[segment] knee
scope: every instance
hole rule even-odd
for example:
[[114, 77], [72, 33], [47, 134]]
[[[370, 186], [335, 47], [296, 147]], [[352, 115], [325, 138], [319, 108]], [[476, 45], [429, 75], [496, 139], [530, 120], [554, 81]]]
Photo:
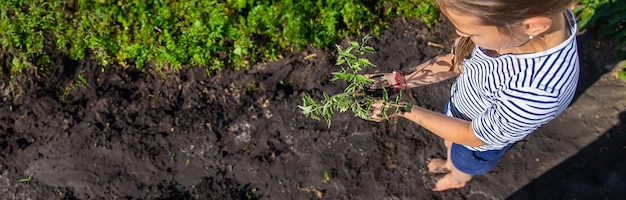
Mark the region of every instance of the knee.
[[452, 145], [452, 142], [448, 140], [446, 140], [444, 141], [444, 145], [445, 145], [447, 149], [451, 149]]

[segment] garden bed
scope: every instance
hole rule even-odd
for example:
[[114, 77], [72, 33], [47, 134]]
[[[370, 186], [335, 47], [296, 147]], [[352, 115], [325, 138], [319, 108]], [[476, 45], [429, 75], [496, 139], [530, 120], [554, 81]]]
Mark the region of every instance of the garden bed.
[[[325, 122], [305, 117], [297, 106], [301, 104], [301, 96], [304, 92], [320, 96], [322, 91], [337, 93], [345, 86], [340, 82], [330, 83], [331, 73], [338, 70], [335, 64], [336, 52], [334, 48], [308, 48], [285, 56], [280, 60], [256, 65], [245, 71], [225, 69], [207, 76], [203, 67], [162, 74], [152, 71], [142, 72], [132, 67], [109, 67], [103, 72], [96, 61], [88, 59], [77, 61], [58, 59], [56, 71], [52, 75], [35, 79], [16, 79], [21, 91], [12, 94], [8, 84], [2, 86], [2, 111], [0, 115], [0, 195], [4, 199], [440, 199], [577, 199], [623, 198], [626, 174], [626, 139], [624, 135], [625, 83], [611, 77], [603, 67], [609, 63], [611, 53], [606, 42], [594, 40], [591, 35], [580, 35], [579, 42], [582, 72], [579, 90], [573, 103], [565, 113], [514, 146], [492, 172], [474, 178], [465, 188], [444, 192], [432, 192], [426, 187], [428, 181], [422, 174], [423, 162], [431, 157], [444, 155], [443, 140], [403, 118], [380, 123], [362, 120], [349, 113], [336, 114], [329, 129]], [[368, 43], [378, 53], [367, 56], [379, 72], [405, 71], [435, 56], [449, 51], [451, 30], [445, 21], [430, 29], [418, 22], [399, 20]], [[447, 82], [410, 90], [406, 99], [417, 105], [441, 112], [452, 82]]]

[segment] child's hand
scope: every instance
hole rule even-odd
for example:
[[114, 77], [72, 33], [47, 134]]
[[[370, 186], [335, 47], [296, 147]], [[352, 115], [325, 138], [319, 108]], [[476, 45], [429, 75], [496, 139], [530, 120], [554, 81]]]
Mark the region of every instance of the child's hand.
[[[380, 122], [386, 119], [398, 116], [402, 116], [402, 114], [407, 111], [402, 110], [400, 113], [396, 113], [396, 108], [392, 106], [386, 105], [386, 107], [382, 102], [378, 101], [380, 102], [376, 102], [371, 105], [372, 111], [371, 113], [372, 121]], [[385, 117], [382, 113], [383, 107], [384, 105], [385, 107], [385, 111], [387, 116], [385, 119]]]
[[366, 74], [365, 77], [369, 78], [374, 80], [374, 81], [370, 87], [370, 90], [389, 89], [390, 89], [397, 85], [397, 82], [393, 73], [378, 73], [376, 74]]
[[372, 119], [371, 120], [376, 122], [380, 122], [384, 120], [385, 119], [382, 115], [381, 112], [383, 104], [380, 102], [376, 102], [372, 104], [372, 110], [371, 115]]

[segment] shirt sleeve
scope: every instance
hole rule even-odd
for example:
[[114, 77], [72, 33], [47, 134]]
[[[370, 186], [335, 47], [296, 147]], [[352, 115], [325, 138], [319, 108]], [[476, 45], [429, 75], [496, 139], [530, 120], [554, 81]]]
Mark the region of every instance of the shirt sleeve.
[[511, 88], [499, 92], [495, 102], [481, 114], [472, 121], [473, 129], [477, 137], [487, 145], [498, 145], [512, 143], [520, 140], [535, 130], [540, 126], [555, 118], [558, 112], [558, 94], [534, 88], [527, 87], [525, 88]]

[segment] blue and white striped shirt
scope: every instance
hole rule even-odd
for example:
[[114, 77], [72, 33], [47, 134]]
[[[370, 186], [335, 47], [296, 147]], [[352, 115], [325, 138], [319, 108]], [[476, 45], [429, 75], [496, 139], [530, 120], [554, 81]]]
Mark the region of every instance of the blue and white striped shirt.
[[478, 46], [474, 49], [470, 58], [464, 60], [462, 71], [451, 89], [451, 96], [447, 106], [448, 110], [447, 115], [470, 121], [477, 137], [487, 145], [477, 147], [466, 147], [472, 150], [483, 151], [500, 149], [509, 144], [519, 141], [542, 125], [549, 122], [566, 109], [572, 100], [576, 89], [579, 73], [579, 61], [576, 40], [576, 23], [571, 12], [567, 12], [566, 16], [570, 24], [570, 37], [565, 41], [557, 46], [545, 51], [529, 54], [516, 55], [508, 54], [493, 57], [487, 54]]

